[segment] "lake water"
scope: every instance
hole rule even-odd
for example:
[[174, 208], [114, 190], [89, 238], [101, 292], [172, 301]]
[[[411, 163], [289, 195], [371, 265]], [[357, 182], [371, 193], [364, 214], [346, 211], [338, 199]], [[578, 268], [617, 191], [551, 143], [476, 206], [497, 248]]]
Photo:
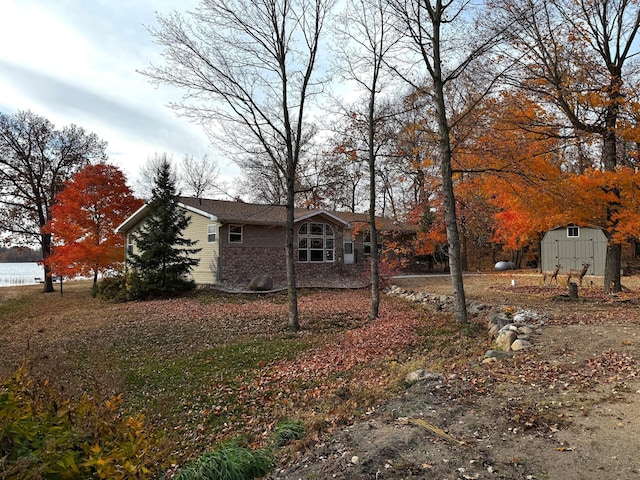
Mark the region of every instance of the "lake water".
[[20, 263], [0, 263], [0, 287], [5, 286], [16, 286], [23, 285], [36, 284], [39, 282], [35, 278], [42, 280], [44, 274], [42, 266], [36, 263], [26, 262]]

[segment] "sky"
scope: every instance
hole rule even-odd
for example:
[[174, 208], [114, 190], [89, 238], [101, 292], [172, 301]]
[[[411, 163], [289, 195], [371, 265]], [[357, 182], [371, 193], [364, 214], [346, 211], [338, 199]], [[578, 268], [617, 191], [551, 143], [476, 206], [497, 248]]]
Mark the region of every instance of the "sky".
[[208, 139], [199, 126], [179, 117], [167, 106], [168, 102], [181, 100], [181, 91], [167, 87], [156, 87], [137, 71], [148, 67], [150, 63], [161, 63], [161, 48], [153, 43], [146, 27], [155, 25], [155, 12], [166, 14], [174, 10], [182, 12], [196, 8], [198, 0], [2, 0], [0, 11], [0, 113], [11, 114], [25, 109], [49, 119], [58, 129], [74, 123], [108, 142], [107, 152], [111, 161], [125, 172], [130, 184], [134, 183], [141, 166], [155, 154], [167, 153], [179, 161], [186, 155], [201, 157], [206, 153], [217, 160], [221, 173], [221, 181], [230, 182], [239, 175], [238, 167], [210, 147]]

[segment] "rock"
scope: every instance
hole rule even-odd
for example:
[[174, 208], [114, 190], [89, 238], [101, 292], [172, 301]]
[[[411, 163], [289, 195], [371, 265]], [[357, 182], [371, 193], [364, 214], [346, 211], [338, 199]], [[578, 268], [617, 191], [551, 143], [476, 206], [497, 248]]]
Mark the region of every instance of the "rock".
[[483, 311], [491, 308], [491, 307], [485, 304], [476, 302], [471, 302], [468, 306], [468, 314], [473, 316], [477, 316], [478, 315]]
[[425, 371], [424, 369], [420, 369], [409, 373], [406, 375], [405, 380], [406, 382], [429, 381], [438, 381], [442, 380], [443, 376], [441, 373], [431, 372]]
[[518, 327], [518, 334], [523, 335], [530, 335], [533, 333], [533, 329], [531, 327], [524, 325]]
[[500, 261], [496, 263], [494, 267], [496, 271], [500, 271], [513, 270], [515, 269], [515, 265], [513, 262], [507, 261]]
[[501, 328], [508, 324], [512, 323], [512, 319], [508, 315], [503, 312], [492, 312], [489, 317], [489, 322], [494, 324]]
[[489, 336], [492, 338], [496, 338], [498, 335], [499, 329], [498, 325], [492, 324], [490, 328], [489, 329]]
[[501, 330], [496, 339], [496, 344], [498, 349], [508, 352], [511, 348], [511, 344], [516, 340], [517, 336], [517, 332], [508, 329], [506, 330]]
[[273, 289], [273, 282], [272, 278], [268, 275], [264, 274], [260, 274], [252, 279], [248, 286], [249, 290], [254, 291], [268, 291]]
[[517, 339], [511, 344], [511, 348], [513, 351], [517, 351], [525, 349], [530, 348], [533, 346], [528, 340], [521, 339]]
[[507, 358], [511, 356], [511, 354], [505, 351], [497, 350], [488, 350], [485, 354], [485, 358], [493, 358], [497, 360]]
[[357, 465], [361, 462], [360, 461], [359, 457], [354, 455], [353, 457], [352, 455], [351, 462], [352, 464]]
[[517, 332], [517, 327], [513, 324], [508, 324], [499, 329], [498, 335], [510, 331], [518, 333]]

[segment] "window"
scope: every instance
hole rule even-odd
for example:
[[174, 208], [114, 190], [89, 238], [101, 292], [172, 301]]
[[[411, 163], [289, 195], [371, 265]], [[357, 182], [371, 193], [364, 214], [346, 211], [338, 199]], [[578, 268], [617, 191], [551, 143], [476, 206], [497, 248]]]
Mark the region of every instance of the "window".
[[363, 252], [366, 256], [371, 254], [371, 234], [369, 230], [368, 229], [363, 232]]
[[579, 227], [577, 226], [569, 226], [567, 229], [567, 237], [579, 237]]
[[134, 252], [134, 242], [133, 235], [129, 234], [127, 236], [127, 253], [129, 254], [133, 254]]
[[333, 262], [335, 255], [335, 246], [334, 233], [331, 226], [323, 223], [317, 223], [307, 222], [300, 226], [298, 232], [298, 262], [305, 262], [319, 263], [326, 262]]
[[217, 232], [217, 226], [215, 225], [208, 225], [207, 230], [207, 242], [212, 243], [216, 242]]
[[229, 243], [242, 243], [243, 239], [243, 226], [241, 225], [229, 225]]

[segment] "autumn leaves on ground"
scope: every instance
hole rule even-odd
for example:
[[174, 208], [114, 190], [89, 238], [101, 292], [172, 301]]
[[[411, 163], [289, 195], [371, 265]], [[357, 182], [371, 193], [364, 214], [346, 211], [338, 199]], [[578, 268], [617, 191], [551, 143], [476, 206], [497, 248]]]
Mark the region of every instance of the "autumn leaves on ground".
[[[307, 454], [317, 440], [353, 422], [367, 418], [382, 402], [411, 392], [404, 380], [406, 373], [421, 367], [444, 374], [448, 380], [441, 391], [452, 405], [462, 401], [472, 413], [480, 408], [477, 400], [532, 384], [531, 398], [523, 398], [522, 390], [509, 397], [513, 411], [493, 411], [513, 428], [545, 432], [562, 427], [565, 411], [539, 409], [540, 397], [553, 404], [553, 394], [565, 395], [575, 387], [576, 394], [587, 398], [589, 390], [603, 382], [622, 391], [635, 376], [637, 364], [628, 351], [588, 351], [588, 341], [582, 359], [558, 363], [533, 353], [523, 354], [496, 367], [483, 367], [478, 360], [490, 345], [484, 322], [478, 319], [465, 326], [456, 325], [449, 315], [398, 299], [384, 296], [379, 320], [368, 321], [368, 292], [364, 290], [306, 290], [300, 295], [301, 332], [294, 334], [287, 329], [287, 307], [285, 294], [246, 296], [199, 291], [186, 298], [143, 302], [109, 303], [91, 297], [89, 283], [72, 283], [65, 287], [64, 296], [40, 293], [40, 287], [5, 288], [0, 306], [0, 340], [3, 346], [0, 374], [5, 379], [26, 359], [33, 377], [41, 383], [46, 380], [66, 397], [79, 398], [82, 391], [101, 402], [122, 393], [124, 413], [144, 413], [146, 425], [162, 436], [168, 464], [182, 464], [222, 441], [242, 434], [255, 449], [263, 445], [279, 421], [286, 419], [304, 422], [306, 437], [278, 452], [283, 465]], [[602, 327], [635, 304], [608, 305], [612, 302], [595, 297], [592, 302], [571, 308], [572, 324], [593, 321]], [[541, 305], [551, 302], [547, 289], [521, 285], [519, 294], [506, 287], [484, 287], [492, 301], [529, 298]], [[447, 426], [443, 410], [440, 423], [458, 438], [469, 441], [470, 433], [455, 430], [456, 421]], [[559, 359], [570, 349], [571, 339], [551, 347]], [[484, 415], [501, 404], [488, 404]], [[635, 326], [635, 315], [626, 317]], [[577, 310], [595, 313], [582, 315]]]
[[[276, 422], [284, 418], [303, 420], [311, 437], [352, 420], [399, 387], [411, 356], [424, 351], [425, 342], [474, 343], [444, 317], [434, 317], [394, 299], [385, 300], [379, 320], [368, 322], [368, 292], [360, 290], [330, 291], [302, 291], [300, 301], [302, 331], [294, 335], [287, 330], [286, 297], [279, 294], [263, 296], [243, 296], [198, 292], [189, 298], [125, 303], [107, 303], [90, 296], [90, 285], [82, 283], [66, 285], [63, 296], [41, 293], [38, 287], [21, 287], [16, 298], [1, 302], [2, 377], [6, 377], [26, 358], [33, 376], [42, 381], [47, 379], [67, 395], [77, 396], [84, 391], [101, 400], [122, 392], [125, 410], [144, 413], [148, 423], [163, 431], [170, 443], [173, 461], [180, 462], [233, 435], [246, 435], [258, 446]], [[470, 354], [466, 344], [459, 353]]]

